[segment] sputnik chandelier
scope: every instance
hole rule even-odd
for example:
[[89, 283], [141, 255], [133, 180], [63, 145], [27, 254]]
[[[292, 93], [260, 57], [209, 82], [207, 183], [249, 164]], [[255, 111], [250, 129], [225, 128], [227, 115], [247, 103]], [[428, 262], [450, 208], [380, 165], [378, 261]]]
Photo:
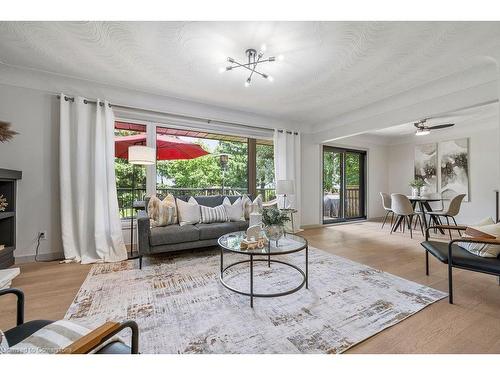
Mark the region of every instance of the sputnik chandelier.
[[[249, 87], [252, 81], [254, 74], [258, 75], [267, 80], [273, 83], [274, 78], [267, 74], [261, 72], [257, 70], [257, 66], [264, 63], [275, 62], [277, 57], [272, 56], [265, 59], [263, 58], [266, 50], [266, 45], [262, 45], [259, 51], [251, 48], [246, 50], [245, 53], [248, 59], [248, 63], [241, 63], [237, 61], [232, 57], [228, 57], [227, 60], [231, 65], [219, 69], [221, 73], [239, 68], [243, 68], [249, 71], [249, 75], [244, 84], [245, 87]], [[283, 55], [279, 55], [278, 58], [279, 61], [283, 60]]]

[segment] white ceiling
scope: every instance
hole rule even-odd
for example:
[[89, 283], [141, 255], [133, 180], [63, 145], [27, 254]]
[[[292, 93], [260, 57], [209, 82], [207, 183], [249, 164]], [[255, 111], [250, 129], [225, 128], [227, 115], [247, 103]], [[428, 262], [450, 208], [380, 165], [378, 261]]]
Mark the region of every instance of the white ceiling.
[[[483, 105], [456, 111], [433, 117], [426, 121], [426, 126], [431, 126], [448, 123], [455, 123], [453, 128], [438, 129], [430, 131], [433, 134], [439, 134], [448, 132], [452, 129], [460, 129], [472, 126], [488, 125], [491, 123], [498, 127], [499, 106], [499, 102], [494, 102]], [[364, 133], [365, 135], [382, 137], [387, 140], [403, 138], [410, 135], [413, 136], [416, 130], [414, 125], [419, 119], [414, 119], [416, 121], [369, 132]]]
[[[247, 111], [309, 125], [322, 123], [336, 116], [462, 70], [478, 65], [483, 61], [480, 57], [486, 51], [500, 47], [500, 22], [226, 22], [0, 22], [0, 60], [6, 64], [60, 74], [93, 81]], [[262, 67], [263, 71], [274, 76], [273, 83], [258, 78], [249, 89], [242, 86], [247, 75], [240, 70], [220, 74], [217, 70], [224, 65], [228, 55], [243, 60], [245, 48], [259, 48], [262, 43], [267, 43], [269, 55], [285, 55], [285, 61]]]

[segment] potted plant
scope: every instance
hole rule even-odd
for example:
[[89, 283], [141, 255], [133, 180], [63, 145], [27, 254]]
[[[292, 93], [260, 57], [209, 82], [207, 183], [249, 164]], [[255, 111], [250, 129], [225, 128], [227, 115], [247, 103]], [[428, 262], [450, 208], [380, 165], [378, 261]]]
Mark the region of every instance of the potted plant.
[[418, 197], [420, 196], [422, 187], [425, 185], [423, 180], [421, 179], [415, 179], [409, 183], [409, 185], [412, 189], [412, 196], [414, 197]]
[[262, 220], [264, 227], [265, 232], [268, 239], [276, 241], [276, 246], [278, 246], [278, 242], [280, 238], [284, 235], [284, 226], [286, 222], [290, 221], [290, 218], [288, 214], [276, 208], [264, 208], [262, 216]]

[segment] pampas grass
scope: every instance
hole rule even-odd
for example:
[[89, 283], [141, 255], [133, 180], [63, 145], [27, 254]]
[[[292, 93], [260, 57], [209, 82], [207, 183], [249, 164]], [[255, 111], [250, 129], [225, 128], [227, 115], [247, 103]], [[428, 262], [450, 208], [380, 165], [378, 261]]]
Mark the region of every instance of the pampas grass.
[[18, 134], [18, 133], [10, 129], [11, 124], [6, 122], [0, 121], [0, 142], [5, 143], [5, 142], [9, 142], [14, 136], [14, 135]]

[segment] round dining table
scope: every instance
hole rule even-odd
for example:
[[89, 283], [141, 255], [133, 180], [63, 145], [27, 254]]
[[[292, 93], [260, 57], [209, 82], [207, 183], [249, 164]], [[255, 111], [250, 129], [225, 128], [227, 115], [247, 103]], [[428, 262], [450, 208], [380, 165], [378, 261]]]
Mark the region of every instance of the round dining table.
[[[442, 201], [442, 198], [430, 197], [421, 197], [407, 196], [411, 203], [414, 210], [418, 206], [420, 210], [419, 214], [421, 215], [422, 221], [424, 228], [424, 232], [428, 227], [428, 223], [426, 218], [426, 214], [433, 211], [430, 205], [431, 202], [437, 202]], [[430, 221], [435, 225], [439, 225], [441, 224], [438, 220], [436, 216], [430, 214]], [[397, 229], [401, 223], [404, 217], [400, 217], [395, 225], [395, 229]], [[438, 230], [443, 234], [445, 232], [441, 229]]]

